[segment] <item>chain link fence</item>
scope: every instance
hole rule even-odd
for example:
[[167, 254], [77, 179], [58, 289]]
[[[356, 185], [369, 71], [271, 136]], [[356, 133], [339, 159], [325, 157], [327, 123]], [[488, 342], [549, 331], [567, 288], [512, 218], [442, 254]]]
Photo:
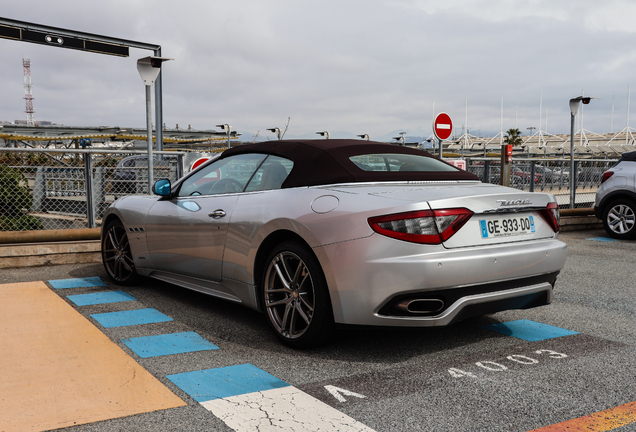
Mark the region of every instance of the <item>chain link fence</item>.
[[[104, 210], [113, 202], [123, 196], [133, 194], [148, 194], [148, 157], [146, 151], [42, 149], [4, 148], [0, 150], [0, 231], [55, 230], [99, 227]], [[570, 208], [570, 159], [528, 159], [514, 158], [512, 165], [511, 187], [530, 192], [546, 192], [555, 195], [561, 208]], [[593, 206], [596, 191], [601, 181], [603, 173], [615, 164], [616, 160], [581, 159], [575, 161], [575, 208], [584, 208]], [[157, 152], [153, 160], [153, 179], [168, 178], [173, 182], [183, 175], [194, 160], [207, 154], [175, 152]], [[500, 160], [492, 158], [466, 158], [467, 170], [479, 176], [483, 182], [500, 184]]]
[[[1, 149], [0, 154], [0, 231], [51, 230], [100, 227], [104, 210], [119, 197], [132, 194], [148, 194], [148, 157], [146, 152], [136, 151], [88, 150]], [[153, 179], [168, 178], [173, 182], [183, 175], [184, 153], [170, 152], [155, 152], [153, 159]]]
[[[617, 160], [599, 159], [583, 159], [574, 161], [575, 171], [575, 195], [574, 206], [570, 206], [570, 159], [524, 159], [514, 158], [511, 167], [510, 187], [531, 192], [546, 192], [555, 196], [560, 208], [586, 208], [593, 207], [597, 190], [601, 183], [603, 173], [616, 164]], [[484, 182], [495, 184], [500, 184], [500, 158], [467, 158], [467, 170], [477, 175]]]

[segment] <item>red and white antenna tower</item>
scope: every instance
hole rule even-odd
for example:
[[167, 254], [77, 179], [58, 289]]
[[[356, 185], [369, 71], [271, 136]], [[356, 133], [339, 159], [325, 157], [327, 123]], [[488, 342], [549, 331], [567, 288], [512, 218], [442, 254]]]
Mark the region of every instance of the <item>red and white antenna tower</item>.
[[34, 115], [32, 89], [31, 77], [30, 64], [30, 59], [23, 59], [24, 82], [26, 107], [25, 111], [27, 115], [27, 126], [34, 126]]

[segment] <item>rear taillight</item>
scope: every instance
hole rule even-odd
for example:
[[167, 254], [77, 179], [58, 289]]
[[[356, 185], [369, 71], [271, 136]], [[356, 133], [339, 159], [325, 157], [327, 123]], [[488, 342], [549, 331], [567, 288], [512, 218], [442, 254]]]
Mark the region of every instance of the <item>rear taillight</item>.
[[545, 209], [540, 211], [541, 216], [543, 217], [553, 230], [557, 234], [560, 230], [560, 218], [558, 204], [556, 203], [549, 203]]
[[470, 218], [474, 214], [470, 210], [463, 208], [457, 209], [431, 210], [416, 211], [373, 217], [368, 219], [369, 224], [374, 231], [385, 236], [410, 242], [425, 244], [439, 244], [448, 239], [458, 231]]
[[614, 172], [612, 171], [607, 171], [603, 173], [601, 181], [601, 184], [608, 180], [608, 179], [614, 175]]

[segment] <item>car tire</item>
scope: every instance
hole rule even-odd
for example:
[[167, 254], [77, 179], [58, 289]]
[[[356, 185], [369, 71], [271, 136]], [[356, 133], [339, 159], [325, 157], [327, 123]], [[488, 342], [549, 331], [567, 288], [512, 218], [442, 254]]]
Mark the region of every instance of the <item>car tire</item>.
[[287, 346], [300, 349], [320, 346], [325, 344], [332, 338], [334, 326], [333, 313], [328, 288], [324, 274], [316, 257], [309, 248], [295, 241], [285, 241], [276, 246], [270, 253], [265, 263], [261, 286], [261, 290], [263, 305], [270, 327], [278, 339]]
[[636, 202], [626, 199], [619, 199], [611, 203], [604, 209], [602, 223], [607, 234], [616, 239], [632, 239], [636, 238]]
[[125, 286], [133, 284], [138, 281], [139, 277], [136, 271], [127, 234], [125, 228], [119, 219], [115, 219], [107, 224], [104, 230], [104, 234], [102, 240], [102, 259], [104, 267], [108, 275], [116, 284]]

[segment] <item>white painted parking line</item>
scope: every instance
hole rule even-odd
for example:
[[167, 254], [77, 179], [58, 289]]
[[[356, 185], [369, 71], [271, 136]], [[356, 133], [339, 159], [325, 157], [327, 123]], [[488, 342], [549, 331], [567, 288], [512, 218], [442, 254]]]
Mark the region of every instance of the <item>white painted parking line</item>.
[[238, 432], [269, 431], [307, 431], [374, 432], [371, 428], [348, 416], [292, 386], [207, 401], [200, 404]]
[[268, 431], [315, 431], [374, 432], [370, 428], [321, 401], [250, 364], [232, 366], [189, 372], [166, 376], [174, 383], [230, 427], [239, 432]]

